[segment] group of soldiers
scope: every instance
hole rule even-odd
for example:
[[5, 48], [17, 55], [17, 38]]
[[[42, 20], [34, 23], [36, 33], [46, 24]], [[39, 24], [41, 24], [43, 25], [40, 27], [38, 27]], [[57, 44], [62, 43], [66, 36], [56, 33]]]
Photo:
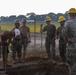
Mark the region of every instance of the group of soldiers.
[[[0, 35], [0, 45], [2, 46], [0, 46], [2, 50], [2, 54], [3, 64], [4, 68], [6, 66], [11, 66], [9, 65], [8, 64], [8, 59], [7, 61], [8, 57], [9, 50], [8, 49], [10, 48], [8, 48], [11, 43], [12, 47], [11, 45], [12, 52], [12, 56], [14, 65], [16, 63], [21, 63], [22, 61], [21, 59], [22, 57], [23, 56], [23, 61], [24, 60], [25, 60], [25, 57], [26, 49], [28, 45], [28, 43], [30, 43], [31, 42], [30, 37], [30, 31], [29, 27], [26, 26], [26, 20], [24, 17], [22, 20], [22, 26], [20, 26], [20, 24], [19, 20], [15, 20], [14, 23], [14, 28], [13, 29], [9, 31], [7, 30], [3, 31]], [[24, 55], [22, 55], [22, 52], [23, 52], [23, 54]], [[23, 47], [23, 51], [22, 51], [22, 50]], [[19, 59], [16, 59], [17, 58]]]
[[[55, 56], [56, 54], [55, 54], [56, 52], [55, 52], [55, 41], [56, 39], [59, 39], [59, 52], [63, 63], [64, 65], [66, 63], [66, 57], [65, 54], [66, 54], [66, 42], [63, 37], [62, 30], [64, 28], [65, 20], [64, 16], [61, 16], [59, 17], [58, 21], [60, 23], [60, 26], [57, 28], [57, 30], [56, 30], [56, 26], [54, 24], [51, 23], [51, 18], [48, 16], [46, 17], [46, 20], [45, 20], [47, 25], [41, 30], [41, 34], [42, 32], [48, 32], [46, 33], [47, 36], [46, 36], [46, 39], [45, 39], [45, 48], [46, 48], [46, 52], [47, 52], [48, 58], [49, 60], [48, 61], [52, 63], [56, 63], [54, 59], [55, 59]], [[42, 26], [42, 25], [41, 25]], [[42, 27], [41, 28], [42, 28]]]
[[[43, 28], [44, 29], [40, 31], [42, 32], [45, 32], [46, 30], [47, 34], [46, 32], [47, 36], [45, 42], [45, 46], [48, 57], [50, 62], [52, 63], [56, 63], [54, 59], [55, 57], [55, 39], [59, 39], [59, 50], [60, 56], [62, 60], [63, 64], [68, 65], [69, 73], [69, 75], [76, 75], [76, 9], [75, 8], [71, 8], [71, 10], [70, 8], [68, 12], [67, 10], [68, 20], [67, 22], [64, 16], [60, 16], [58, 20], [59, 24], [60, 22], [60, 27], [57, 28], [57, 31], [55, 25], [51, 24], [51, 18], [49, 17], [46, 18], [46, 23], [47, 25]], [[50, 51], [51, 49], [51, 53]]]
[[[57, 31], [55, 25], [51, 23], [51, 19], [50, 17], [46, 17], [46, 21], [45, 19], [47, 25], [43, 27], [45, 28], [42, 29], [41, 29], [40, 33], [41, 31], [41, 33], [46, 31], [46, 36], [47, 34], [45, 41], [45, 46], [46, 50], [49, 60], [51, 63], [55, 63], [54, 59], [55, 57], [55, 40], [58, 39], [59, 39], [59, 51], [63, 64], [68, 63], [71, 69], [70, 68], [71, 74], [73, 71], [73, 74], [75, 69], [76, 63], [76, 10], [75, 8], [71, 8], [67, 13], [68, 17], [68, 21], [67, 22], [64, 16], [60, 16], [58, 20], [58, 21], [60, 25], [61, 26], [57, 28]], [[10, 31], [4, 31], [4, 32], [0, 34], [0, 43], [2, 46], [2, 53], [4, 65], [2, 66], [5, 66], [5, 61], [7, 62], [8, 55], [9, 51], [8, 52], [8, 47], [11, 42], [12, 46], [12, 53], [13, 61], [14, 61], [13, 63], [19, 62], [23, 62], [21, 61], [22, 53], [22, 47], [23, 49], [23, 59], [25, 59], [26, 48], [27, 48], [29, 42], [31, 42], [30, 33], [30, 28], [26, 26], [26, 19], [22, 19], [22, 26], [20, 26], [19, 20], [15, 20], [14, 25], [16, 26]], [[16, 61], [16, 54], [18, 58], [18, 61]], [[42, 28], [42, 24], [41, 23], [41, 28]], [[76, 74], [76, 71], [75, 72]]]

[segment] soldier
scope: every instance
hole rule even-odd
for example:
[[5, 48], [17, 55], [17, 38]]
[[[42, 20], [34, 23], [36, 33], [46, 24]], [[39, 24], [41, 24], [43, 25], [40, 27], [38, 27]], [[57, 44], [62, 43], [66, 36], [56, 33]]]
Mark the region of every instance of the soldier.
[[[2, 58], [2, 46], [0, 42], [0, 60], [2, 60], [1, 56]], [[2, 33], [1, 29], [0, 31], [0, 35]], [[1, 36], [0, 38], [1, 40]], [[1, 27], [1, 26], [0, 25], [0, 27]]]
[[1, 47], [1, 43], [0, 46], [0, 59], [1, 61], [1, 56], [2, 52]]
[[[50, 23], [51, 22], [51, 18], [47, 16], [46, 18], [46, 23], [47, 25], [42, 30], [41, 32], [45, 32], [45, 31], [48, 32], [46, 33], [47, 34], [46, 40], [45, 40], [45, 48], [46, 48], [46, 52], [47, 52], [48, 58], [49, 58], [50, 62], [53, 62], [53, 60], [55, 56], [55, 35], [56, 35], [56, 27], [55, 27], [56, 26]], [[50, 51], [50, 48], [51, 48], [51, 51]], [[51, 47], [50, 47], [51, 46]]]
[[76, 73], [76, 9], [74, 8], [73, 8], [69, 9], [70, 10], [66, 13], [68, 13], [69, 20], [65, 23], [63, 31], [63, 35], [65, 32], [66, 34], [62, 36], [66, 36], [64, 37], [67, 38], [68, 42], [67, 51], [66, 49], [67, 53], [66, 51], [67, 56], [66, 54], [67, 58], [70, 68], [69, 69], [70, 75], [75, 75]]
[[[19, 63], [23, 62], [21, 60], [22, 54], [21, 49], [22, 51], [22, 33], [20, 29], [19, 30], [20, 25], [19, 20], [15, 20], [15, 23], [14, 21], [15, 26], [11, 31], [13, 36], [12, 41], [12, 52], [13, 62], [14, 64], [18, 62]], [[17, 53], [18, 61], [16, 61], [16, 60], [16, 55]]]
[[23, 52], [23, 60], [25, 60], [26, 49], [27, 47], [29, 42], [31, 42], [30, 39], [30, 28], [26, 26], [26, 19], [24, 17], [22, 20], [22, 26], [20, 28], [22, 31], [22, 36], [23, 34], [22, 40]]
[[58, 27], [57, 32], [57, 39], [59, 39], [59, 50], [60, 54], [63, 64], [66, 62], [66, 55], [65, 57], [66, 53], [66, 41], [64, 41], [63, 37], [62, 32], [61, 32], [65, 23], [65, 18], [62, 16], [60, 16], [58, 22], [60, 23], [60, 27]]
[[11, 42], [12, 35], [10, 31], [3, 31], [0, 35], [0, 43], [2, 46], [2, 55], [3, 63], [3, 67], [10, 66], [12, 65], [8, 65], [7, 58], [8, 60], [8, 54], [9, 52], [8, 47]]

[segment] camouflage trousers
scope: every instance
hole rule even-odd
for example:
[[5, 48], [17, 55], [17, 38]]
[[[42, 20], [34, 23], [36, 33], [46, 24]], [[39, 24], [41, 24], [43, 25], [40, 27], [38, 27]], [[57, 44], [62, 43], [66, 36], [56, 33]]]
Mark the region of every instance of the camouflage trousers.
[[8, 62], [8, 55], [9, 51], [8, 48], [8, 44], [9, 43], [5, 42], [3, 43], [2, 44], [2, 55], [3, 63], [3, 67], [7, 67], [6, 66]]
[[55, 40], [51, 42], [49, 39], [46, 39], [45, 44], [46, 51], [49, 59], [54, 59], [55, 55]]
[[23, 59], [25, 59], [26, 51], [28, 44], [27, 42], [28, 38], [26, 37], [24, 38], [22, 38], [22, 46], [23, 50], [22, 48], [23, 52], [22, 50], [23, 54]]
[[66, 52], [67, 50], [66, 55], [67, 60], [69, 63], [69, 67], [68, 65], [69, 69], [68, 67], [69, 71], [69, 75], [76, 75], [76, 48], [67, 48]]
[[21, 59], [22, 55], [22, 50], [21, 52], [22, 48], [22, 40], [15, 40], [15, 38], [12, 42], [12, 56], [15, 61], [16, 57], [20, 59]]
[[0, 58], [1, 60], [2, 53], [1, 44], [0, 47]]
[[63, 40], [59, 40], [59, 50], [60, 56], [63, 62], [67, 61], [66, 60], [66, 44]]

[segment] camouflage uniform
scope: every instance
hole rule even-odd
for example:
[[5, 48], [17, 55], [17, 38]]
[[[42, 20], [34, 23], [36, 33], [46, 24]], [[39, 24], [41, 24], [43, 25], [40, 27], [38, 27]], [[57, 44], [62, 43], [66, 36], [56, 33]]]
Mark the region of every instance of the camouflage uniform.
[[3, 66], [4, 68], [7, 64], [8, 55], [9, 51], [8, 49], [8, 45], [7, 41], [3, 41], [2, 44], [2, 54], [3, 62]]
[[0, 60], [1, 58], [2, 52], [1, 45], [0, 46]]
[[62, 61], [65, 62], [66, 60], [66, 55], [65, 57], [66, 53], [66, 43], [63, 38], [61, 31], [63, 28], [63, 26], [60, 26], [57, 30], [57, 37], [59, 37], [59, 50]]
[[[1, 58], [1, 53], [2, 55], [1, 50], [2, 52], [1, 47], [1, 42], [0, 45], [0, 60]], [[1, 36], [0, 38], [0, 43], [1, 41]], [[0, 33], [1, 35], [1, 31], [0, 29]]]
[[[43, 32], [45, 32], [46, 31], [47, 32], [47, 36], [45, 42], [46, 51], [49, 59], [53, 59], [55, 57], [55, 33], [56, 33], [56, 27], [54, 25], [51, 24], [51, 25], [47, 25], [43, 28]], [[50, 48], [51, 48], [51, 51], [50, 51]], [[51, 46], [51, 47], [50, 47]]]
[[27, 36], [29, 32], [30, 34], [30, 30], [29, 27], [25, 26], [21, 26], [20, 28], [22, 31], [22, 36], [23, 34], [22, 40], [23, 52], [23, 59], [25, 59], [26, 49], [28, 45], [28, 41], [27, 43], [28, 37]]
[[[19, 60], [19, 62], [21, 61], [22, 53], [21, 50], [22, 50], [22, 36], [21, 36], [21, 31], [20, 31], [20, 35], [18, 35], [16, 38], [14, 35], [12, 39], [12, 56], [14, 61], [16, 61], [16, 54]], [[14, 32], [15, 29], [16, 28], [12, 29], [12, 32]], [[19, 29], [20, 30], [20, 29]]]
[[9, 50], [8, 49], [9, 44], [12, 37], [13, 36], [11, 36], [9, 31], [5, 31], [1, 34], [1, 38], [2, 48], [2, 53], [3, 63], [3, 67], [9, 66], [8, 65], [8, 63], [7, 62]]
[[68, 39], [68, 45], [66, 51], [67, 60], [68, 60], [70, 67], [70, 73], [71, 71], [70, 75], [75, 75], [76, 73], [76, 18], [69, 20], [65, 23], [65, 25], [63, 30], [63, 34], [65, 34], [62, 36], [66, 36], [64, 37]]

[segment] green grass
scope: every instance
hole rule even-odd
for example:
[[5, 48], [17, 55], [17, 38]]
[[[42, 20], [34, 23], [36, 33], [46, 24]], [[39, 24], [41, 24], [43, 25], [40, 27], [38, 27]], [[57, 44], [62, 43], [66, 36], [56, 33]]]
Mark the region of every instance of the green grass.
[[[1, 28], [1, 30], [10, 30], [15, 26], [12, 24], [0, 24]], [[30, 32], [34, 32], [34, 25], [32, 24], [28, 24], [26, 25], [30, 28]], [[36, 27], [36, 32], [40, 32], [40, 24], [37, 24]], [[59, 24], [58, 23], [54, 23], [57, 29], [59, 26]], [[45, 26], [44, 24], [43, 27]]]
[[15, 26], [11, 24], [12, 25], [6, 24], [0, 24], [1, 28], [1, 30], [10, 30]]

